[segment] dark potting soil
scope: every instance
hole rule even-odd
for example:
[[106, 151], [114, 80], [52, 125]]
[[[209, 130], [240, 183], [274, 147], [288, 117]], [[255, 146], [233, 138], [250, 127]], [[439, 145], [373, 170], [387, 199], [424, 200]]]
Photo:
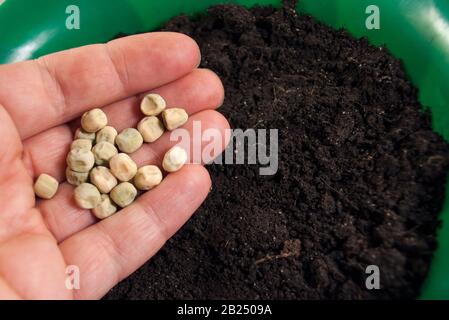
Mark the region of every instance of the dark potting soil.
[[[233, 128], [279, 128], [279, 170], [274, 176], [261, 176], [257, 165], [208, 165], [213, 181], [213, 190], [203, 205], [186, 225], [153, 259], [111, 291], [105, 298], [146, 299], [186, 298], [203, 299], [342, 299], [415, 298], [428, 271], [432, 253], [436, 246], [437, 216], [442, 206], [445, 178], [449, 165], [448, 145], [430, 129], [429, 118], [417, 100], [417, 92], [407, 79], [400, 63], [384, 49], [370, 46], [366, 40], [356, 40], [344, 31], [335, 31], [306, 16], [299, 16], [288, 6], [278, 10], [268, 7], [258, 7], [248, 10], [237, 6], [221, 5], [209, 9], [208, 14], [193, 20], [183, 16], [174, 18], [164, 26], [166, 30], [184, 32], [198, 41], [203, 55], [202, 66], [214, 70], [223, 80], [227, 97], [220, 110], [229, 120]], [[380, 290], [367, 290], [365, 283], [369, 264], [380, 268]]]

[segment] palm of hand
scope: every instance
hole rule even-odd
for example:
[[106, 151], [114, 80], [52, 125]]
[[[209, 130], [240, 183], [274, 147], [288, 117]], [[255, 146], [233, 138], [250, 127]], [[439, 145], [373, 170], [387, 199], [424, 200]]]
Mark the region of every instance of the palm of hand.
[[[223, 100], [223, 89], [220, 81], [212, 72], [197, 68], [200, 55], [196, 45], [189, 37], [172, 33], [151, 33], [113, 41], [106, 45], [97, 45], [65, 51], [32, 61], [0, 66], [0, 299], [44, 299], [99, 298], [119, 281], [131, 273], [157, 252], [165, 242], [190, 216], [206, 197], [210, 187], [208, 172], [200, 165], [187, 165], [178, 172], [168, 175], [158, 187], [142, 195], [135, 203], [111, 217], [99, 222], [86, 210], [78, 209], [73, 200], [73, 187], [64, 181], [65, 159], [79, 115], [85, 111], [100, 105], [107, 114], [111, 124], [119, 130], [135, 125], [141, 116], [138, 109], [140, 93], [153, 90], [164, 96], [169, 106], [183, 105], [191, 116], [184, 128], [191, 130], [193, 120], [201, 121], [203, 130], [214, 128], [224, 131], [228, 126], [227, 121], [214, 110]], [[157, 142], [145, 145], [131, 157], [140, 165], [152, 163], [159, 165], [164, 151], [172, 145], [166, 133]], [[33, 190], [33, 180], [44, 171], [62, 182], [58, 192], [52, 200], [36, 201]], [[72, 290], [67, 286], [69, 265], [79, 270], [80, 289]]]

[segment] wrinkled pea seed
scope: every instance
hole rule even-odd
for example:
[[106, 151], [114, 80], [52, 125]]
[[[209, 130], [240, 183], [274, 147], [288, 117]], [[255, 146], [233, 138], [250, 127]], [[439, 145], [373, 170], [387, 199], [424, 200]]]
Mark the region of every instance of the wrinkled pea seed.
[[111, 191], [110, 196], [113, 201], [119, 206], [123, 208], [131, 204], [134, 200], [137, 194], [137, 190], [136, 189], [131, 183], [127, 182], [123, 182], [119, 184]]
[[128, 181], [132, 179], [135, 175], [137, 171], [137, 165], [127, 154], [123, 153], [119, 153], [110, 159], [109, 166], [112, 173], [118, 180], [123, 181]]
[[104, 141], [98, 143], [92, 148], [92, 152], [93, 154], [95, 159], [95, 163], [98, 165], [104, 165], [108, 164], [108, 163], [112, 157], [118, 154], [118, 151], [116, 147], [112, 144], [108, 142]]
[[[137, 128], [127, 128], [119, 133], [111, 126], [107, 126], [108, 119], [105, 113], [100, 109], [96, 108], [84, 113], [81, 118], [81, 126], [75, 133], [75, 138], [70, 147], [70, 151], [67, 158], [66, 178], [69, 183], [76, 186], [74, 193], [75, 202], [82, 208], [91, 209], [96, 218], [103, 219], [115, 214], [119, 207], [123, 208], [131, 204], [135, 199], [139, 190], [149, 190], [160, 184], [163, 178], [162, 172], [157, 166], [151, 165], [144, 166], [138, 169], [136, 164], [127, 153], [132, 153], [138, 150], [144, 142], [152, 143], [161, 137], [166, 129], [173, 130], [185, 124], [189, 118], [187, 112], [181, 108], [174, 108], [166, 109], [166, 101], [159, 94], [147, 94], [142, 100], [140, 106], [142, 113], [146, 115], [138, 124]], [[178, 170], [187, 162], [187, 152], [176, 145], [165, 153], [162, 165], [167, 172], [173, 172]], [[37, 180], [35, 184], [36, 195], [49, 199], [55, 195], [59, 183], [53, 178], [43, 174]], [[161, 114], [162, 121], [155, 116]]]
[[187, 159], [187, 154], [185, 150], [178, 146], [175, 146], [168, 150], [164, 156], [163, 160], [162, 165], [165, 171], [170, 172], [174, 172], [179, 170], [186, 163]]
[[103, 128], [107, 125], [107, 116], [101, 109], [97, 108], [86, 112], [82, 115], [81, 120], [81, 125], [83, 129], [87, 132], [95, 133], [96, 132]]
[[89, 172], [90, 169], [94, 166], [95, 162], [94, 154], [89, 150], [83, 149], [74, 149], [69, 152], [69, 153], [67, 157], [67, 164], [72, 171], [81, 172]]
[[89, 183], [83, 183], [75, 188], [74, 193], [74, 197], [76, 202], [81, 208], [86, 209], [92, 209], [96, 207], [100, 203], [101, 199], [101, 195], [98, 189], [93, 185]]
[[103, 166], [99, 166], [92, 169], [89, 174], [90, 182], [96, 186], [101, 193], [109, 193], [117, 184], [117, 180], [113, 174], [111, 173], [109, 169]]
[[167, 109], [162, 112], [162, 118], [164, 122], [165, 127], [170, 131], [175, 129], [181, 126], [186, 123], [188, 119], [188, 115], [186, 111], [184, 109], [180, 108], [169, 108], [171, 109]]
[[75, 139], [87, 139], [93, 141], [91, 142], [95, 141], [95, 133], [91, 133], [87, 132], [80, 128], [78, 128], [75, 133]]
[[117, 133], [116, 129], [110, 126], [107, 126], [97, 132], [96, 135], [96, 143], [103, 142], [103, 141], [108, 142], [114, 145], [115, 143], [115, 139], [117, 135]]
[[139, 168], [134, 178], [134, 184], [138, 190], [149, 190], [160, 184], [163, 178], [161, 170], [157, 166], [151, 165], [147, 165]]
[[129, 128], [125, 129], [117, 135], [116, 139], [116, 143], [120, 151], [127, 153], [132, 153], [139, 149], [142, 146], [143, 142], [143, 138], [139, 131], [134, 128]]
[[66, 179], [68, 183], [73, 185], [77, 186], [85, 182], [87, 182], [89, 175], [89, 173], [87, 172], [78, 172], [70, 170], [70, 169], [68, 166], [66, 169]]
[[137, 128], [140, 133], [142, 136], [144, 141], [148, 143], [154, 142], [155, 141], [160, 137], [161, 137], [165, 130], [163, 123], [156, 117], [154, 116], [150, 116], [142, 119], [138, 124]]
[[166, 103], [164, 99], [159, 95], [154, 93], [150, 93], [152, 94], [148, 94], [142, 99], [140, 107], [142, 113], [148, 116], [155, 116], [161, 113], [166, 107]]
[[110, 197], [106, 194], [102, 194], [100, 203], [94, 208], [93, 207], [92, 211], [96, 217], [100, 219], [104, 219], [114, 214], [117, 210], [117, 208], [115, 204], [111, 201]]
[[91, 150], [92, 148], [92, 140], [86, 139], [75, 139], [71, 144], [70, 150], [77, 149], [84, 149]]
[[51, 176], [47, 174], [41, 174], [37, 179], [34, 185], [34, 191], [36, 195], [43, 199], [51, 199], [56, 193], [58, 189], [59, 184], [57, 180]]

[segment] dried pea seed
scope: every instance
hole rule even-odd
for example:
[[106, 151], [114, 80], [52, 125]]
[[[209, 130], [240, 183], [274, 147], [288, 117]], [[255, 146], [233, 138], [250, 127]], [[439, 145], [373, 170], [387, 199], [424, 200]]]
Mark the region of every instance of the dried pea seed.
[[84, 149], [91, 150], [92, 148], [92, 140], [86, 139], [75, 139], [71, 144], [70, 150], [77, 149]]
[[155, 141], [164, 133], [165, 129], [163, 124], [157, 117], [153, 116], [149, 116], [142, 119], [138, 124], [137, 128], [140, 133], [142, 136], [144, 141], [148, 143], [154, 142]]
[[94, 133], [105, 127], [107, 124], [107, 116], [101, 109], [97, 108], [86, 112], [82, 115], [81, 120], [81, 125], [84, 130], [84, 131]]
[[74, 192], [74, 196], [75, 200], [79, 207], [86, 209], [92, 209], [96, 207], [100, 203], [101, 199], [101, 195], [98, 189], [93, 185], [89, 183], [83, 183], [75, 188]]
[[43, 199], [51, 199], [56, 193], [58, 189], [59, 184], [57, 180], [51, 176], [47, 174], [41, 174], [37, 179], [34, 185], [34, 191], [36, 195]]
[[178, 146], [175, 146], [168, 150], [164, 156], [163, 160], [162, 165], [165, 171], [170, 172], [174, 172], [179, 170], [186, 163], [187, 159], [187, 154], [185, 150]]
[[119, 153], [110, 159], [109, 164], [110, 169], [112, 173], [118, 180], [123, 181], [128, 181], [132, 179], [135, 175], [137, 171], [137, 165], [127, 154], [123, 153]]
[[113, 201], [119, 206], [123, 208], [131, 204], [134, 200], [137, 194], [137, 190], [136, 189], [131, 183], [127, 182], [123, 182], [119, 184], [111, 191], [110, 196]]
[[139, 168], [134, 178], [134, 184], [137, 189], [144, 190], [149, 190], [160, 184], [163, 178], [161, 170], [157, 166], [151, 165], [147, 165]]
[[139, 149], [142, 145], [143, 144], [143, 140], [142, 136], [139, 132], [139, 131], [134, 128], [127, 128], [118, 134], [115, 141], [120, 151], [127, 153], [132, 153]]
[[117, 135], [117, 133], [116, 129], [110, 126], [107, 126], [97, 132], [96, 135], [96, 143], [103, 142], [103, 141], [111, 143], [113, 146], [115, 143], [115, 139]]
[[101, 193], [109, 193], [117, 184], [117, 180], [113, 174], [111, 173], [109, 169], [103, 166], [99, 166], [92, 169], [89, 174], [90, 182], [96, 186]]
[[94, 154], [89, 150], [83, 149], [74, 149], [69, 152], [69, 153], [67, 157], [67, 164], [69, 168], [73, 171], [80, 172], [89, 172], [90, 169], [94, 166], [95, 162]]
[[142, 113], [148, 116], [155, 116], [161, 113], [166, 107], [166, 103], [164, 99], [159, 95], [154, 93], [150, 93], [152, 94], [148, 94], [142, 99], [140, 107]]
[[188, 119], [188, 115], [186, 111], [184, 109], [180, 108], [169, 108], [171, 109], [167, 109], [162, 112], [162, 118], [164, 122], [165, 127], [170, 131], [175, 129], [181, 126], [186, 123]]
[[78, 128], [75, 133], [75, 139], [87, 139], [93, 141], [91, 142], [95, 141], [95, 133], [91, 133], [87, 132], [80, 128]]
[[70, 170], [71, 169], [67, 167], [66, 170], [66, 179], [68, 183], [73, 185], [77, 186], [85, 182], [87, 182], [89, 175], [89, 173], [87, 172], [78, 172]]
[[118, 150], [117, 149], [114, 145], [110, 143], [105, 141], [102, 141], [98, 143], [92, 148], [92, 152], [93, 154], [95, 159], [95, 163], [98, 165], [104, 165], [108, 164], [108, 163], [112, 157], [118, 154]]
[[117, 210], [117, 208], [115, 204], [111, 201], [110, 197], [106, 194], [102, 194], [100, 203], [94, 208], [92, 210], [93, 214], [98, 218], [100, 219], [104, 219], [114, 214]]

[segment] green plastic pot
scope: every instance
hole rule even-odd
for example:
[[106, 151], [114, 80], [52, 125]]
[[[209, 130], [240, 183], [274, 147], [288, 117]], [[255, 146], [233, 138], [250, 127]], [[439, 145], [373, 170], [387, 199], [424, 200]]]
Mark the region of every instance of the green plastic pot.
[[[401, 59], [411, 80], [419, 89], [419, 100], [431, 110], [433, 129], [449, 141], [449, 2], [448, 0], [300, 0], [297, 8], [299, 12], [309, 14], [335, 28], [345, 28], [357, 37], [365, 36], [375, 45], [385, 44], [395, 56]], [[234, 1], [200, 0], [191, 1], [179, 0], [164, 1], [160, 0], [33, 0], [32, 4], [27, 0], [0, 0], [0, 63], [8, 63], [38, 57], [45, 54], [69, 48], [87, 44], [107, 41], [119, 33], [133, 33], [157, 29], [165, 20], [182, 13], [191, 15], [204, 12], [208, 6], [219, 3], [236, 3], [246, 6], [269, 4], [279, 6], [281, 1], [271, 0], [238, 0]], [[422, 289], [421, 299], [449, 299], [449, 188], [446, 188], [446, 199], [441, 215], [443, 225], [438, 234], [439, 245], [432, 262], [430, 272]], [[365, 25], [365, 21], [368, 16], [365, 11], [369, 5], [377, 5], [380, 10], [381, 24], [379, 30], [368, 30]], [[77, 5], [80, 11], [80, 30], [70, 30], [66, 29], [66, 8], [70, 5]]]

